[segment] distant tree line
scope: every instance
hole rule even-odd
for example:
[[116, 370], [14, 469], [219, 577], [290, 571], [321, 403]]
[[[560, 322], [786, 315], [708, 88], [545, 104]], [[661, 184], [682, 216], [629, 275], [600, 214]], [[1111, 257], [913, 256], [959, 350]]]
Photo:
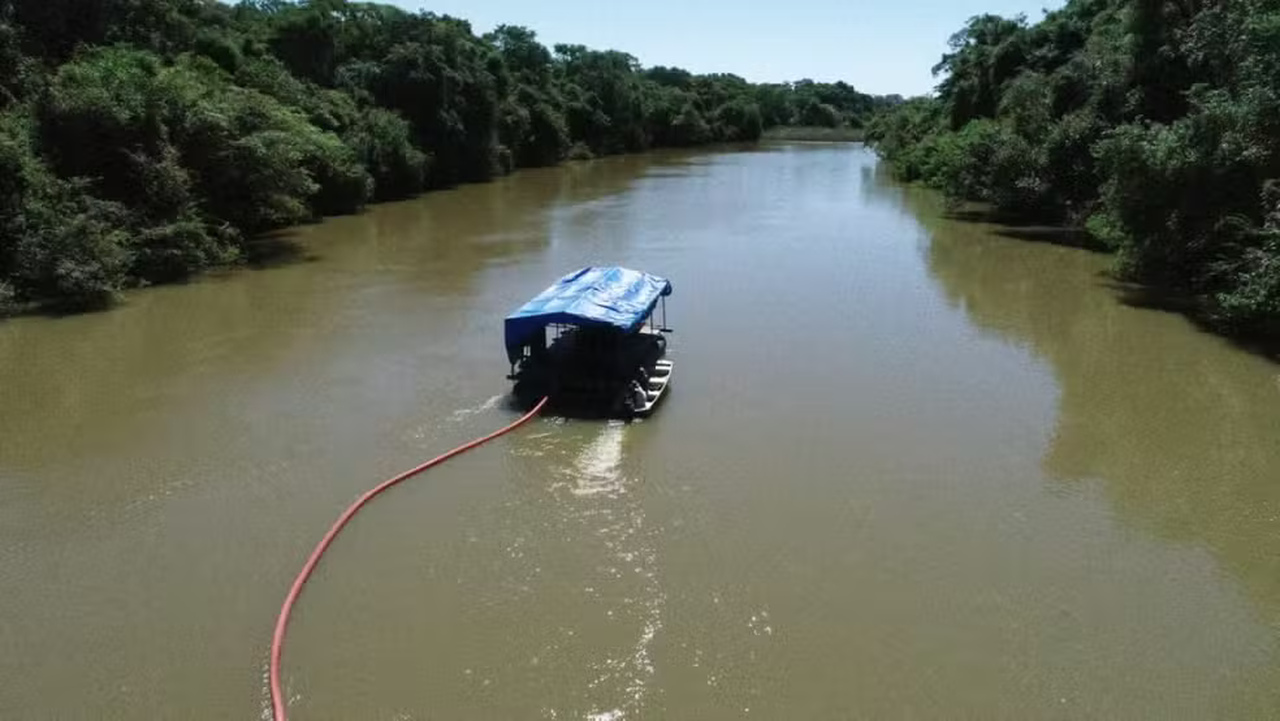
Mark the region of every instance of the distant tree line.
[[989, 15], [974, 18], [954, 37], [935, 72], [943, 76], [935, 97], [915, 99], [874, 120], [867, 135], [903, 178], [932, 184], [958, 200], [985, 201], [1004, 213], [1083, 225], [1096, 240], [1118, 252], [1118, 269], [1124, 277], [1193, 301], [1197, 314], [1232, 332], [1273, 332], [1280, 320], [1280, 5], [1273, 0], [1071, 0], [1036, 24]]
[[752, 84], [734, 75], [695, 75], [677, 68], [644, 68], [627, 53], [570, 45], [542, 46], [531, 30], [506, 25], [479, 37], [464, 20], [345, 0], [250, 0], [233, 5], [207, 0], [10, 0], [0, 4], [0, 309], [51, 300], [69, 307], [100, 306], [128, 286], [176, 280], [241, 257], [250, 239], [267, 230], [467, 181], [482, 181], [519, 167], [547, 165], [569, 158], [716, 142], [755, 140], [765, 128], [779, 124], [861, 125], [882, 101], [840, 83]]

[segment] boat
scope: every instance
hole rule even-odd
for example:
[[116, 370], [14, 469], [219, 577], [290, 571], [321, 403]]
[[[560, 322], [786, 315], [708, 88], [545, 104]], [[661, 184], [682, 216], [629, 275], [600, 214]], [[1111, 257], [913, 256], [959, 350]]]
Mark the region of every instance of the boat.
[[[592, 266], [569, 273], [508, 316], [504, 323], [505, 344], [511, 369], [508, 379], [514, 381], [513, 394], [520, 405], [530, 406], [546, 396], [553, 411], [565, 416], [631, 419], [651, 415], [670, 387], [674, 364], [667, 356], [666, 297], [672, 293], [672, 285], [667, 279], [629, 268]], [[660, 306], [662, 323], [654, 315]]]

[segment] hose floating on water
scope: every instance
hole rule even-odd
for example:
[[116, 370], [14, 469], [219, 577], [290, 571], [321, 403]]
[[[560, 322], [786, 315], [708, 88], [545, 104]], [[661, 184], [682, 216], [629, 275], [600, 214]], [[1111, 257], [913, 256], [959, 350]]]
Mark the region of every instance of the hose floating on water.
[[510, 432], [525, 424], [540, 412], [550, 398], [544, 397], [526, 414], [514, 422], [494, 432], [466, 443], [385, 481], [363, 494], [342, 513], [314, 549], [294, 581], [283, 603], [275, 626], [270, 655], [270, 690], [275, 721], [287, 721], [287, 710], [280, 679], [280, 665], [286, 629], [292, 610], [305, 584], [322, 556], [343, 528], [360, 509], [382, 492], [443, 462]]

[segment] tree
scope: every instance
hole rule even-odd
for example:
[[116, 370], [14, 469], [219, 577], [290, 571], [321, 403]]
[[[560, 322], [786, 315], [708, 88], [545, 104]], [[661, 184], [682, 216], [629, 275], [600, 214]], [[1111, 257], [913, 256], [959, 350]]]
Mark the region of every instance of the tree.
[[944, 74], [937, 97], [905, 104], [872, 124], [870, 137], [905, 178], [924, 180], [956, 198], [990, 201], [996, 208], [1050, 220], [1084, 221], [1097, 240], [1118, 252], [1117, 271], [1125, 278], [1189, 297], [1202, 317], [1236, 333], [1279, 327], [1280, 251], [1275, 214], [1280, 178], [1280, 8], [1268, 0], [1173, 2], [1169, 0], [1072, 0], [1031, 27], [1021, 18], [976, 17], [957, 34], [937, 70]]
[[1026, 20], [1022, 15], [1009, 20], [992, 14], [972, 17], [964, 28], [949, 39], [949, 51], [933, 69], [935, 75], [945, 75], [938, 87], [938, 96], [949, 106], [952, 129], [958, 129], [972, 119], [995, 117], [1003, 84], [1014, 76], [1026, 60], [1025, 43]]

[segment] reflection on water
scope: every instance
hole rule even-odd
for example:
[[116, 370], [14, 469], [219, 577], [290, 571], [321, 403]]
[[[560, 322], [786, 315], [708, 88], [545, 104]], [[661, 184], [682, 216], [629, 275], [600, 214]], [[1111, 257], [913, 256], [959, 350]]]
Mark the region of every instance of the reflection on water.
[[594, 700], [585, 716], [593, 721], [612, 721], [643, 717], [655, 669], [650, 647], [663, 625], [664, 593], [660, 584], [657, 552], [652, 541], [655, 530], [647, 521], [643, 502], [634, 491], [642, 479], [629, 475], [623, 452], [629, 425], [614, 421], [587, 432], [597, 434], [574, 458], [554, 472], [561, 478], [546, 489], [563, 527], [577, 527], [582, 534], [575, 542], [599, 546], [602, 555], [593, 573], [583, 578], [585, 594], [609, 622], [625, 624], [627, 641], [588, 661], [591, 676], [586, 685], [587, 696]]
[[625, 423], [614, 421], [604, 427], [597, 438], [579, 454], [573, 467], [562, 471], [569, 478], [560, 487], [568, 489], [572, 494], [581, 497], [608, 495], [616, 498], [624, 489], [624, 477], [621, 468]]
[[[1149, 533], [1207, 548], [1252, 591], [1274, 623], [1280, 624], [1280, 430], [1280, 367], [1239, 351], [1219, 339], [1199, 333], [1178, 316], [1120, 305], [1105, 280], [1106, 259], [1067, 249], [1037, 247], [991, 235], [985, 228], [933, 220], [933, 239], [927, 250], [930, 269], [950, 300], [978, 324], [1031, 349], [1051, 365], [1061, 393], [1053, 438], [1043, 460], [1047, 473], [1065, 483], [1095, 482], [1123, 518]], [[929, 197], [912, 195], [921, 217], [937, 218]]]
[[858, 146], [765, 144], [756, 148], [622, 157], [518, 174], [295, 230], [299, 261], [133, 294], [119, 311], [61, 319], [27, 318], [0, 325], [0, 648], [0, 717], [243, 718], [266, 708], [262, 674], [273, 615], [299, 563], [341, 507], [382, 478], [510, 421], [500, 319], [563, 272], [589, 263], [633, 265], [671, 276], [677, 390], [646, 423], [604, 424], [545, 418], [401, 486], [360, 515], [318, 569], [293, 621], [285, 662], [287, 690], [298, 718], [594, 719], [883, 718], [1276, 718], [1280, 704], [1280, 369], [1193, 329], [1179, 317], [1123, 306], [1106, 287], [1104, 257], [946, 219], [935, 197], [890, 183], [872, 155]]
[[663, 593], [659, 584], [656, 552], [647, 537], [651, 532], [646, 526], [645, 512], [639, 502], [627, 498], [628, 486], [639, 480], [626, 477], [622, 464], [625, 423], [612, 422], [602, 428], [596, 439], [581, 453], [567, 472], [570, 480], [559, 488], [568, 490], [574, 499], [563, 501], [565, 513], [586, 520], [596, 526], [596, 539], [606, 549], [612, 563], [603, 577], [584, 590], [590, 595], [606, 598], [617, 593], [608, 589], [612, 581], [634, 576], [633, 596], [625, 592], [617, 601], [619, 608], [611, 608], [605, 612], [609, 618], [620, 612], [632, 618], [641, 626], [633, 645], [596, 661], [592, 665], [596, 675], [588, 685], [591, 690], [616, 700], [613, 708], [592, 710], [587, 716], [594, 721], [614, 721], [641, 716], [655, 669], [649, 648], [662, 625]]
[[[1042, 461], [1047, 475], [1070, 488], [1097, 489], [1127, 527], [1211, 553], [1216, 563], [1244, 588], [1267, 625], [1280, 630], [1280, 416], [1280, 367], [1197, 330], [1179, 316], [1119, 304], [1106, 275], [1106, 260], [1078, 250], [1038, 246], [1000, 237], [983, 226], [941, 221], [935, 198], [912, 190], [908, 204], [930, 227], [933, 239], [926, 250], [930, 269], [948, 298], [978, 325], [1031, 350], [1051, 367], [1061, 393], [1053, 435]], [[1268, 692], [1260, 694], [1259, 707], [1276, 711], [1280, 655], [1273, 639], [1259, 640], [1272, 657]]]

